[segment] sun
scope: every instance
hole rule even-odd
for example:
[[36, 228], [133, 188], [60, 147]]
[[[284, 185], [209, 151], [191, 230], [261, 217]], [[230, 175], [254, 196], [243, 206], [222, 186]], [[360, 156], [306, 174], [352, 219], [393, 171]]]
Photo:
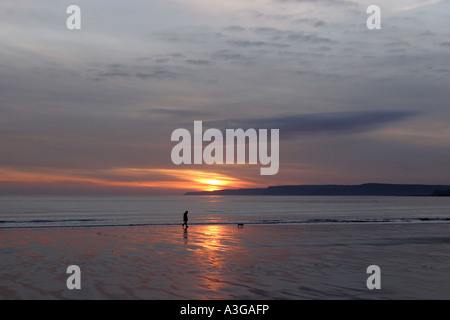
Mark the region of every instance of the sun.
[[203, 185], [206, 191], [213, 191], [220, 190], [222, 186], [223, 187], [229, 184], [230, 182], [225, 180], [211, 179], [198, 179], [200, 180], [196, 180]]

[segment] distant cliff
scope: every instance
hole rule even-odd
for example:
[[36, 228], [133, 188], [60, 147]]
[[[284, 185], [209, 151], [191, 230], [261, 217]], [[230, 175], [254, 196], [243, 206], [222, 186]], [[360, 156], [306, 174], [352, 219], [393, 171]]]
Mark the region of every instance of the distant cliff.
[[433, 196], [450, 196], [450, 189], [443, 190], [439, 189], [440, 190], [435, 190], [432, 195]]
[[391, 184], [369, 183], [358, 185], [300, 185], [278, 186], [273, 186], [266, 188], [215, 190], [217, 191], [210, 191], [188, 192], [184, 195], [261, 195], [274, 196], [278, 195], [314, 196], [325, 196], [329, 195], [338, 196], [422, 196], [441, 195], [440, 192], [450, 192], [450, 185], [430, 185], [408, 184]]

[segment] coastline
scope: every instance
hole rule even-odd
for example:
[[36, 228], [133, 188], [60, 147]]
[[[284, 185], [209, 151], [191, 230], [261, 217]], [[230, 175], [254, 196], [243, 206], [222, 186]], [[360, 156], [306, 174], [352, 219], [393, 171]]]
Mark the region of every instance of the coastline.
[[378, 183], [366, 183], [358, 185], [335, 185], [331, 184], [325, 185], [295, 185], [271, 186], [263, 188], [227, 189], [216, 190], [212, 191], [202, 191], [186, 192], [184, 196], [212, 196], [210, 195], [233, 196], [397, 196], [418, 197], [441, 196], [449, 196], [450, 185], [435, 185], [413, 184], [400, 184]]

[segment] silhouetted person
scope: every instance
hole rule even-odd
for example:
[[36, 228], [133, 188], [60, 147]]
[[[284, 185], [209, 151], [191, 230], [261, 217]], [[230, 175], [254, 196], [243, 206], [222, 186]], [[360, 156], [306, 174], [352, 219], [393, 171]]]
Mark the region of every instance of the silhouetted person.
[[182, 225], [183, 227], [188, 228], [187, 221], [188, 223], [188, 211], [185, 211], [184, 215], [183, 213], [183, 219], [184, 223]]

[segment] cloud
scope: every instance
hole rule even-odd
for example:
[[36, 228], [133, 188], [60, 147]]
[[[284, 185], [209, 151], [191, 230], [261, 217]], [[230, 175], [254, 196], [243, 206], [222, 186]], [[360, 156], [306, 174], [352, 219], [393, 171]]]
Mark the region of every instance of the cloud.
[[145, 112], [165, 116], [184, 117], [182, 118], [189, 117], [195, 117], [202, 116], [200, 117], [210, 116], [211, 114], [212, 113], [203, 110], [181, 109], [177, 109], [157, 108], [153, 108], [151, 109], [145, 110]]
[[226, 49], [222, 50], [216, 51], [211, 54], [211, 58], [221, 61], [226, 61], [234, 63], [245, 64], [251, 63], [252, 60], [248, 57], [236, 52]]
[[224, 28], [225, 31], [238, 32], [242, 32], [246, 30], [247, 29], [243, 27], [238, 25], [235, 25], [231, 26]]
[[327, 25], [327, 23], [326, 21], [317, 19], [301, 18], [301, 19], [296, 20], [296, 22], [302, 24], [306, 24], [315, 27], [323, 27]]
[[186, 59], [186, 63], [193, 65], [202, 66], [206, 65], [210, 65], [212, 62], [208, 60], [204, 60], [200, 59], [196, 60], [192, 59], [188, 59], [187, 61]]
[[342, 0], [274, 0], [274, 2], [283, 3], [294, 3], [305, 4], [303, 3], [311, 4], [329, 6], [349, 7], [353, 7], [358, 5], [356, 3], [352, 1]]
[[286, 48], [290, 46], [289, 44], [277, 43], [272, 43], [261, 41], [240, 40], [229, 40], [227, 43], [230, 45], [238, 47], [247, 48], [269, 47], [282, 48]]
[[[335, 43], [331, 38], [321, 37], [311, 33], [307, 33], [291, 30], [287, 30], [279, 29], [271, 27], [258, 27], [250, 29], [256, 34], [259, 34], [269, 36], [273, 39], [278, 39], [276, 40], [284, 39], [288, 43], [294, 42], [309, 43]], [[318, 24], [321, 24], [319, 20]], [[307, 20], [311, 21], [310, 19]]]
[[233, 119], [209, 122], [207, 125], [216, 126], [221, 129], [236, 128], [241, 128], [246, 129], [250, 128], [261, 129], [279, 129], [282, 137], [302, 135], [323, 134], [344, 134], [365, 132], [380, 128], [416, 115], [416, 112], [408, 111], [351, 111], [347, 112], [339, 112], [319, 113], [281, 116], [277, 117], [253, 119]]
[[156, 69], [149, 71], [151, 72], [139, 72], [135, 74], [135, 77], [145, 80], [150, 79], [156, 79], [160, 80], [165, 79], [173, 79], [182, 76], [182, 74], [175, 72], [162, 68], [154, 68]]
[[321, 37], [319, 37], [315, 35], [299, 33], [295, 33], [287, 36], [288, 41], [295, 41], [313, 43], [327, 43], [327, 44], [336, 42], [329, 38]]
[[131, 74], [126, 72], [113, 71], [111, 72], [99, 73], [98, 76], [101, 77], [105, 77], [109, 78], [114, 77], [122, 77], [127, 78], [131, 77]]
[[444, 0], [430, 0], [426, 1], [422, 1], [411, 5], [404, 6], [400, 8], [397, 9], [397, 11], [408, 11], [431, 5], [439, 3], [444, 2]]
[[[172, 66], [154, 66], [132, 65], [126, 66], [118, 64], [112, 64], [105, 67], [106, 71], [98, 71], [96, 74], [97, 79], [118, 78], [137, 78], [143, 80], [154, 79], [158, 80], [171, 79], [177, 78], [184, 75], [181, 72], [175, 71], [176, 68]], [[159, 63], [163, 63], [163, 61], [159, 61]]]

